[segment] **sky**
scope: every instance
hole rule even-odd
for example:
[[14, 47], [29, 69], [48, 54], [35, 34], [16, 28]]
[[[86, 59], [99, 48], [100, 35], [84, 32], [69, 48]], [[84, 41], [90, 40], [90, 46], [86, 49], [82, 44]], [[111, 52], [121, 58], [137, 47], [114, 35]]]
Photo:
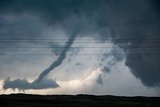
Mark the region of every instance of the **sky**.
[[160, 4], [159, 0], [0, 0], [0, 94], [22, 93], [31, 94], [41, 94], [45, 95], [60, 94], [83, 94], [106, 95], [129, 96], [160, 96], [160, 20]]

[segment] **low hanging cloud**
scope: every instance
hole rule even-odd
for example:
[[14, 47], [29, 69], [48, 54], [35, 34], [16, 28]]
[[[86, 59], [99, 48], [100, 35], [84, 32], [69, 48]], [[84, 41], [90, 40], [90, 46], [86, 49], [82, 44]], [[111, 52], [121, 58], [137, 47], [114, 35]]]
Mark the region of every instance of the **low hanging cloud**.
[[24, 91], [24, 90], [35, 89], [41, 89], [56, 88], [60, 86], [54, 81], [50, 79], [46, 79], [46, 78], [38, 84], [36, 84], [33, 82], [28, 82], [28, 80], [26, 79], [20, 79], [10, 80], [8, 77], [8, 79], [4, 81], [3, 89], [6, 90], [7, 89], [11, 89], [15, 90], [16, 89]]

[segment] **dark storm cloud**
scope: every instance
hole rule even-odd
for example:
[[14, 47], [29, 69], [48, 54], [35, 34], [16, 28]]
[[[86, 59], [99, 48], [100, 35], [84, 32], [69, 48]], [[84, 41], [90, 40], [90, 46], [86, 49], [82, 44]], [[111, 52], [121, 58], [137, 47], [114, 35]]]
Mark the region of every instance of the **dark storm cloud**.
[[155, 8], [155, 2], [154, 0], [131, 0], [127, 1], [123, 0], [122, 1], [118, 0], [116, 0], [115, 8], [112, 8], [110, 12], [110, 19], [111, 17], [110, 24], [113, 30], [112, 34], [113, 38], [119, 38], [113, 41], [117, 42], [123, 49], [124, 49], [127, 57], [126, 65], [130, 67], [132, 71], [133, 74], [142, 81], [145, 85], [150, 86], [160, 86], [160, 61], [160, 53], [159, 49], [160, 43], [160, 20], [159, 12], [160, 11]]
[[2, 12], [6, 12], [4, 11], [10, 12], [14, 12], [14, 14], [22, 14], [23, 12], [27, 12], [35, 14], [39, 14], [48, 21], [56, 23], [55, 22], [63, 21], [64, 17], [69, 15], [69, 13], [78, 11], [77, 6], [79, 6], [80, 8], [81, 3], [82, 5], [84, 0], [73, 1], [67, 0], [47, 0], [47, 2], [43, 0], [12, 0], [2, 0], [0, 4], [1, 4], [1, 8]]
[[32, 15], [35, 15], [41, 19], [45, 22], [50, 26], [61, 26], [66, 32], [71, 34], [73, 28], [77, 25], [81, 25], [82, 27], [80, 34], [99, 33], [102, 39], [105, 40], [110, 36], [113, 42], [114, 42], [124, 49], [127, 58], [126, 65], [130, 67], [133, 74], [142, 81], [145, 85], [150, 86], [160, 86], [160, 55], [159, 46], [160, 46], [159, 42], [160, 38], [159, 33], [160, 35], [160, 17], [159, 0], [46, 0], [0, 0], [0, 15], [7, 14], [11, 14], [17, 16], [24, 14], [24, 13]]
[[[91, 32], [90, 30], [94, 31], [96, 26], [89, 26], [92, 25], [97, 24], [97, 25], [102, 27], [106, 26], [107, 22], [106, 21], [106, 15], [105, 17], [101, 17], [102, 13], [103, 14], [105, 15], [105, 11], [107, 11], [102, 8], [105, 7], [100, 5], [107, 1], [103, 0], [99, 1], [93, 0], [46, 0], [48, 1], [40, 0], [11, 0], [13, 1], [7, 0], [2, 0], [0, 4], [0, 12], [2, 15], [5, 14], [19, 15], [28, 14], [34, 15], [45, 21], [48, 25], [55, 26], [63, 26], [65, 31], [68, 32], [72, 32], [72, 28], [74, 28], [74, 25], [77, 24], [82, 24], [83, 26], [83, 30], [82, 28], [81, 33], [87, 32]], [[94, 21], [95, 23], [92, 22]], [[96, 11], [96, 15], [95, 13]]]

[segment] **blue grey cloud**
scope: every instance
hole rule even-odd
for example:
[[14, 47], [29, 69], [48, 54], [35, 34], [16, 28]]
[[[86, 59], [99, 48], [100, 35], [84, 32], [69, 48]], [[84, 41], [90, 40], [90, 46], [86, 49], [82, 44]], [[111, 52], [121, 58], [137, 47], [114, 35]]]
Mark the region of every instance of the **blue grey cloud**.
[[[159, 12], [160, 14], [159, 4], [160, 4], [158, 0], [99, 0], [101, 1], [95, 0], [46, 0], [48, 1], [40, 0], [0, 0], [0, 16], [6, 15], [21, 16], [24, 14], [28, 14], [37, 16], [40, 19], [48, 26], [53, 27], [61, 27], [65, 32], [69, 36], [73, 32], [73, 28], [77, 25], [81, 25], [82, 27], [80, 32], [81, 36], [88, 36], [92, 37], [96, 39], [103, 39], [102, 42], [108, 40], [106, 39], [111, 38], [114, 43], [119, 45], [125, 52], [126, 58], [127, 59], [126, 64], [130, 69], [131, 67], [131, 72], [138, 78], [147, 86], [155, 87], [160, 86], [160, 65], [159, 67], [160, 61], [160, 53], [159, 49], [160, 43], [159, 44], [160, 36], [159, 38], [160, 30], [160, 20], [159, 22], [160, 17]], [[4, 36], [13, 39], [12, 37], [19, 38], [19, 36], [14, 36], [10, 34], [16, 32], [12, 27], [8, 35]], [[97, 33], [101, 36], [97, 37], [92, 35], [88, 35], [92, 33]], [[1, 28], [5, 28], [3, 22], [1, 20], [0, 25]], [[26, 37], [26, 35], [22, 33], [22, 37]], [[122, 57], [116, 56], [117, 60]], [[32, 36], [27, 37], [32, 39]], [[4, 37], [1, 34], [0, 37]], [[117, 53], [116, 51], [112, 53]], [[40, 36], [34, 37], [36, 38]]]

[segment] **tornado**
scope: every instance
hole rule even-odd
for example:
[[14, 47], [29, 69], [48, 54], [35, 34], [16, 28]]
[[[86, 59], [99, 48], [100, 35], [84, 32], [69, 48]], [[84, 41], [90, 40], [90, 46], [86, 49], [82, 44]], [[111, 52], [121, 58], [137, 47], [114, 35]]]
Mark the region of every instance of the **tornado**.
[[4, 81], [3, 89], [5, 90], [10, 88], [14, 90], [14, 89], [18, 88], [17, 89], [21, 90], [36, 89], [40, 89], [55, 88], [59, 87], [59, 85], [54, 81], [46, 79], [45, 76], [54, 69], [62, 64], [62, 63], [66, 57], [66, 55], [74, 41], [79, 31], [79, 29], [76, 29], [71, 35], [67, 42], [66, 41], [66, 45], [63, 48], [56, 61], [55, 61], [46, 69], [39, 75], [39, 77], [32, 82], [31, 83], [29, 82], [25, 79], [21, 80], [23, 79], [18, 79], [11, 81], [13, 80], [8, 79]]
[[36, 83], [37, 84], [42, 81], [45, 76], [54, 69], [62, 64], [62, 63], [66, 57], [66, 54], [70, 48], [74, 41], [78, 33], [79, 29], [78, 28], [75, 30], [74, 31], [71, 35], [70, 37], [66, 43], [66, 45], [64, 46], [62, 51], [59, 55], [58, 59], [52, 63], [49, 67], [42, 72], [39, 76], [33, 83]]

